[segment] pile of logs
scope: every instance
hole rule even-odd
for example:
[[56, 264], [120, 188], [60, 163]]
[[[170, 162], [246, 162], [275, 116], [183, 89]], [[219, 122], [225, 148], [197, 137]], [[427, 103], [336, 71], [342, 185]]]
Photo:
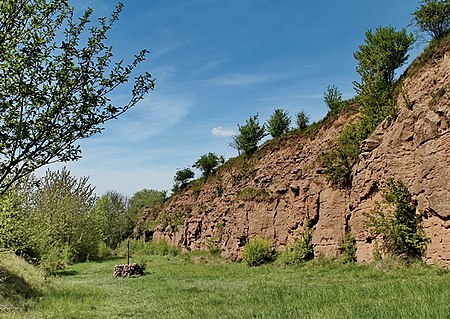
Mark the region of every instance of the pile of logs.
[[115, 266], [113, 272], [114, 278], [118, 278], [132, 276], [141, 276], [144, 274], [144, 270], [141, 266], [136, 263], [133, 263], [129, 264], [120, 264]]

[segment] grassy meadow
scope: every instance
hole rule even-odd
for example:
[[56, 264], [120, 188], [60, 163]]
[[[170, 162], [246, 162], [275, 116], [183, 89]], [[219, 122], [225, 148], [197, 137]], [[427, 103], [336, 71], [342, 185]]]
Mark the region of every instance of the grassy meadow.
[[241, 263], [231, 263], [209, 256], [148, 256], [132, 258], [137, 262], [146, 263], [147, 270], [144, 277], [113, 279], [112, 272], [115, 264], [125, 263], [127, 259], [116, 259], [78, 264], [67, 268], [57, 277], [44, 280], [36, 274], [26, 279], [32, 282], [27, 293], [28, 300], [19, 307], [11, 306], [20, 299], [5, 295], [3, 287], [0, 305], [0, 318], [169, 318], [410, 318], [450, 318], [450, 273], [444, 270], [418, 264], [403, 268], [394, 262], [370, 265], [342, 264], [333, 261], [317, 260], [299, 266], [283, 267], [272, 264], [259, 267], [249, 267]]

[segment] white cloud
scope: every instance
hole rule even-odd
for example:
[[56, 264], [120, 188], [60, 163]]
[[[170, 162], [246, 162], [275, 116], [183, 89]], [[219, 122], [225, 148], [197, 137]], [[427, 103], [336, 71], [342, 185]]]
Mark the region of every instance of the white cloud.
[[223, 128], [224, 127], [219, 126], [212, 129], [212, 133], [214, 136], [221, 137], [230, 137], [236, 134], [235, 133], [235, 132], [231, 130]]

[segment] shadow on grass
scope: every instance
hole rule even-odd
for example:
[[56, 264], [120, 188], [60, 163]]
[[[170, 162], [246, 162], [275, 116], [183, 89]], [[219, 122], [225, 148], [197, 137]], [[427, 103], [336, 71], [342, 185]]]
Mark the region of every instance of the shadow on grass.
[[111, 257], [107, 257], [95, 259], [91, 260], [91, 262], [98, 263], [105, 263], [117, 260], [121, 260], [126, 259], [126, 255], [125, 257], [121, 256], [109, 256]]
[[63, 276], [61, 277], [68, 276], [73, 276], [78, 274], [79, 272], [75, 270], [61, 270], [56, 273], [57, 276]]
[[0, 267], [0, 296], [13, 304], [18, 304], [29, 298], [34, 297], [40, 296], [41, 292], [33, 287], [21, 277], [11, 272], [7, 269], [1, 266]]

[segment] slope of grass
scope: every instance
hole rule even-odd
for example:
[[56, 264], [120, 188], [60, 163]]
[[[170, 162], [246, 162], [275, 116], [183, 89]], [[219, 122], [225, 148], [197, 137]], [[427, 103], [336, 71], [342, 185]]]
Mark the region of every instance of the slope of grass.
[[48, 283], [45, 279], [43, 273], [20, 258], [9, 252], [5, 251], [0, 251], [0, 318], [2, 318], [8, 314], [13, 317], [32, 305], [33, 301], [44, 293]]
[[179, 257], [147, 256], [147, 275], [137, 278], [113, 279], [112, 272], [114, 265], [126, 261], [121, 259], [80, 264], [69, 268], [34, 308], [22, 313], [24, 318], [254, 318], [450, 318], [449, 296], [450, 273], [423, 266], [384, 269], [366, 265], [344, 265], [334, 262], [315, 261], [296, 267], [283, 268], [273, 265], [251, 268], [239, 263], [207, 262], [202, 258], [197, 258], [195, 263]]

